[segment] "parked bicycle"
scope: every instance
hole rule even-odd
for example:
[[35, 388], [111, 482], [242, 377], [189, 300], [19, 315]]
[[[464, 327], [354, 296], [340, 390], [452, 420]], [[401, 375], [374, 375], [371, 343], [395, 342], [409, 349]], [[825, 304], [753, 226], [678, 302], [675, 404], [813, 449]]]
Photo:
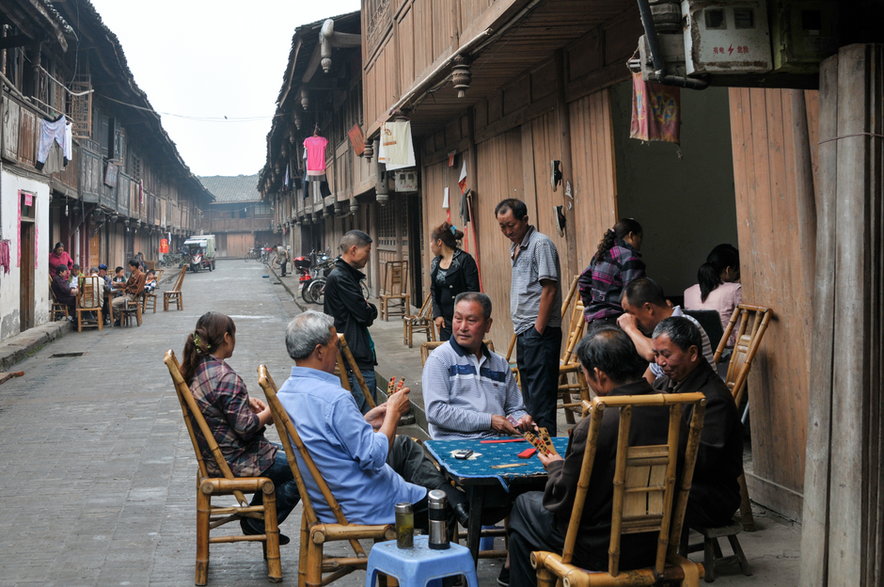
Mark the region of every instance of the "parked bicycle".
[[[324, 304], [324, 292], [327, 281], [327, 277], [324, 276], [315, 278], [309, 282], [306, 286], [302, 287], [302, 298], [308, 303], [312, 303], [322, 305]], [[368, 299], [370, 294], [365, 278], [359, 282], [364, 298]]]

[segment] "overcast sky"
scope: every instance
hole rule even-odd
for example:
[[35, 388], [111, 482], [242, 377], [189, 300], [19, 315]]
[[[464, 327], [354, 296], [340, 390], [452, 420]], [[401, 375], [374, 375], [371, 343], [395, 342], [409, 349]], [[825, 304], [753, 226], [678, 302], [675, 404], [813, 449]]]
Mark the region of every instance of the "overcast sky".
[[[145, 93], [156, 111], [180, 116], [162, 115], [162, 124], [176, 145], [185, 162], [196, 176], [256, 174], [265, 163], [266, 139], [288, 58], [295, 26], [360, 9], [360, 0], [170, 0], [91, 0], [105, 24], [119, 39], [136, 82]], [[198, 118], [224, 118], [229, 120], [207, 121]], [[260, 119], [247, 121], [234, 120], [255, 117]]]

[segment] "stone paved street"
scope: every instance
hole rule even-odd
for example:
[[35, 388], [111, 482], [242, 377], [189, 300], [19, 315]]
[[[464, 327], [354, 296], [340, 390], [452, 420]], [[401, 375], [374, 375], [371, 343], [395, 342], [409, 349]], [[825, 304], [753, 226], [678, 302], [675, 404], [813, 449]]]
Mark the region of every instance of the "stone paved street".
[[[0, 385], [0, 491], [3, 507], [0, 511], [0, 585], [192, 585], [194, 555], [195, 459], [161, 354], [170, 347], [180, 354], [184, 339], [200, 314], [211, 309], [230, 314], [237, 323], [237, 348], [229, 363], [242, 375], [253, 394], [262, 395], [256, 383], [255, 366], [264, 361], [278, 382], [284, 380], [291, 362], [284, 351], [284, 325], [299, 309], [274, 277], [262, 278], [267, 268], [255, 262], [219, 261], [215, 273], [188, 274], [184, 282], [185, 311], [148, 314], [142, 327], [66, 334], [15, 367], [26, 374]], [[743, 545], [757, 570], [753, 579], [735, 575], [719, 578], [719, 585], [752, 584], [793, 585], [784, 569], [797, 569], [798, 531], [771, 518], [761, 517], [762, 532], [744, 536]], [[265, 570], [259, 544], [214, 545], [209, 572], [210, 585], [266, 585]], [[285, 585], [295, 579], [299, 507], [281, 527], [294, 541], [282, 549]], [[379, 347], [401, 345], [401, 326], [390, 321], [373, 328]], [[480, 561], [481, 585], [493, 585], [501, 561]], [[361, 586], [365, 575], [358, 571], [334, 585]], [[419, 376], [419, 366], [386, 367], [402, 371], [414, 382]], [[53, 358], [52, 354], [77, 352], [83, 356]]]

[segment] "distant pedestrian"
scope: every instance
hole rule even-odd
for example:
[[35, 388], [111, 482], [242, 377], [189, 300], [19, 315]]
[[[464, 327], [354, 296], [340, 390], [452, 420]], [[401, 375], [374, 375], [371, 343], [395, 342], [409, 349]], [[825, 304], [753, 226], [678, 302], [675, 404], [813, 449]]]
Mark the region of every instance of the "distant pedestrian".
[[510, 311], [517, 340], [517, 360], [526, 410], [532, 415], [538, 426], [547, 428], [552, 436], [556, 431], [556, 402], [558, 387], [559, 353], [562, 339], [561, 318], [560, 264], [556, 246], [549, 237], [538, 232], [529, 222], [526, 204], [520, 200], [511, 198], [501, 201], [494, 210], [502, 233], [511, 241], [512, 274], [510, 296]]
[[480, 290], [478, 267], [472, 256], [458, 247], [458, 243], [463, 237], [463, 232], [446, 222], [432, 230], [430, 248], [435, 257], [431, 263], [430, 276], [430, 289], [434, 322], [439, 331], [440, 341], [447, 341], [451, 336], [451, 331], [455, 297], [460, 293]]
[[69, 269], [73, 266], [73, 259], [67, 252], [64, 246], [61, 242], [57, 242], [49, 256], [49, 265], [51, 273], [56, 274], [56, 270], [58, 265], [62, 264], [66, 265]]
[[[264, 435], [265, 427], [273, 424], [270, 408], [261, 399], [249, 396], [245, 383], [224, 360], [233, 354], [236, 343], [236, 327], [230, 316], [209, 311], [200, 317], [193, 332], [187, 335], [183, 352], [182, 375], [234, 475], [240, 477], [269, 477], [276, 488], [277, 521], [281, 524], [297, 504], [300, 498], [291, 470], [281, 446], [268, 441]], [[245, 535], [264, 534], [263, 522], [252, 518], [240, 518], [240, 525]], [[203, 451], [204, 461], [212, 476], [222, 476], [212, 455]], [[263, 504], [263, 494], [259, 491], [254, 494], [250, 506]], [[280, 534], [280, 545], [289, 543], [289, 537]]]
[[[352, 230], [344, 234], [340, 242], [341, 255], [336, 259], [333, 269], [328, 276], [324, 291], [324, 312], [333, 317], [336, 331], [345, 335], [350, 350], [372, 397], [376, 400], [376, 378], [374, 367], [377, 363], [374, 344], [368, 329], [376, 318], [378, 314], [377, 308], [364, 298], [360, 283], [366, 277], [361, 271], [368, 262], [371, 252], [372, 239], [364, 231]], [[362, 413], [366, 413], [370, 407], [365, 400], [354, 374], [347, 365], [354, 400]]]
[[287, 249], [282, 245], [278, 245], [276, 249], [277, 260], [280, 266], [281, 272], [281, 276], [284, 277], [286, 276], [287, 264], [289, 259], [289, 255]]

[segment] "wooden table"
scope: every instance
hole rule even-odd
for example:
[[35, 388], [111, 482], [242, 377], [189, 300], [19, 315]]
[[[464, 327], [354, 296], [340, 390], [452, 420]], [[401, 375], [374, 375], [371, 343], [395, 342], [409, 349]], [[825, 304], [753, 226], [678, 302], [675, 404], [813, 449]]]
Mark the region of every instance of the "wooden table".
[[[467, 545], [475, 561], [478, 561], [479, 546], [481, 531], [481, 517], [487, 489], [500, 486], [509, 493], [515, 486], [520, 489], [543, 488], [548, 474], [536, 456], [526, 459], [519, 458], [517, 454], [532, 446], [527, 442], [484, 443], [479, 440], [427, 440], [424, 445], [430, 455], [435, 459], [446, 476], [466, 491], [469, 504], [469, 520], [467, 530]], [[557, 451], [564, 456], [567, 447], [568, 437], [556, 437], [552, 439]], [[470, 458], [465, 460], [457, 459], [453, 456], [456, 451], [466, 449], [474, 451]], [[500, 465], [519, 465], [513, 467], [493, 468]]]

